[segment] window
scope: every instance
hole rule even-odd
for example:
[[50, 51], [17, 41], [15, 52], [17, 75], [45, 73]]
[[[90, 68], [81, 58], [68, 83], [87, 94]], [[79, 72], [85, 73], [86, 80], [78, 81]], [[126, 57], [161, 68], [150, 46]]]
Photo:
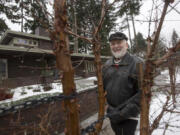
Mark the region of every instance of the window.
[[36, 45], [36, 41], [33, 41], [33, 44]]
[[94, 72], [95, 71], [94, 62], [92, 61], [85, 61], [85, 67], [87, 72]]
[[3, 80], [7, 78], [8, 77], [7, 72], [7, 60], [5, 59], [0, 59], [0, 79]]
[[32, 41], [30, 39], [29, 44], [32, 44]]
[[24, 43], [27, 44], [28, 44], [28, 40], [24, 40]]
[[26, 44], [28, 42], [26, 40], [22, 39], [18, 39], [20, 38], [16, 39], [17, 43], [20, 44]]
[[22, 47], [31, 46], [33, 47], [38, 46], [38, 42], [35, 40], [30, 39], [16, 38], [16, 36], [13, 40], [13, 45], [16, 46], [24, 46]]

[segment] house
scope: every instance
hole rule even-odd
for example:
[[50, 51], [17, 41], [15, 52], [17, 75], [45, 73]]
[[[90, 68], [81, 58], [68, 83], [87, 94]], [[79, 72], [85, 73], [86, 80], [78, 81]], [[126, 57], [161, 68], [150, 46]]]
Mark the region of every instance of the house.
[[[13, 31], [9, 30], [5, 32], [0, 41], [0, 77], [1, 82], [4, 86], [13, 87], [41, 83], [41, 77], [45, 75], [48, 76], [48, 81], [51, 81], [55, 79], [58, 79], [57, 73], [57, 69], [55, 67], [55, 57], [52, 50], [53, 46], [52, 42], [48, 36], [47, 32], [43, 31], [41, 30], [43, 29], [37, 29], [35, 33], [36, 34], [32, 34], [26, 33]], [[85, 76], [94, 75], [95, 68], [94, 67], [94, 56], [92, 55], [76, 53], [72, 53], [71, 56], [72, 62], [75, 69], [75, 75], [78, 76]], [[102, 56], [102, 57], [104, 60], [108, 58]], [[47, 71], [47, 68], [44, 67], [48, 67]]]

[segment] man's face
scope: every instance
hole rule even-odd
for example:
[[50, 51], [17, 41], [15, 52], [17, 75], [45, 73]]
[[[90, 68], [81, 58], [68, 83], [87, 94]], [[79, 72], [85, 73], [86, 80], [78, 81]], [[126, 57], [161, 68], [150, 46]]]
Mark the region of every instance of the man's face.
[[114, 40], [110, 42], [110, 46], [112, 55], [116, 58], [120, 58], [124, 56], [125, 55], [127, 51], [128, 45], [126, 40]]

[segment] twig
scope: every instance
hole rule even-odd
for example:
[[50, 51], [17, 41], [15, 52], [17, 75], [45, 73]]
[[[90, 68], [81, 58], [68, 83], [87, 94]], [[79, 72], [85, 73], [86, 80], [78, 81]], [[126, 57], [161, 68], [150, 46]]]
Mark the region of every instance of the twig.
[[153, 131], [153, 130], [157, 128], [159, 124], [159, 123], [163, 116], [166, 111], [166, 108], [168, 105], [170, 98], [168, 95], [167, 98], [166, 102], [163, 106], [163, 108], [161, 112], [156, 118], [153, 122], [150, 128], [150, 135]]

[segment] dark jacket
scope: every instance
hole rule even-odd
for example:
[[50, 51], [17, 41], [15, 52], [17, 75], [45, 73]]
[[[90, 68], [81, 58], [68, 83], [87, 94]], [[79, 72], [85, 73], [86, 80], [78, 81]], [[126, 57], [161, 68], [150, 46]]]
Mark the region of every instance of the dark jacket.
[[107, 101], [110, 107], [117, 108], [119, 107], [119, 110], [121, 114], [124, 118], [135, 117], [139, 114], [140, 110], [140, 98], [141, 92], [139, 88], [138, 89], [137, 73], [136, 68], [136, 64], [142, 62], [140, 59], [127, 53], [124, 56], [118, 66], [114, 64], [114, 58], [109, 59], [105, 64], [103, 68], [103, 78], [104, 90], [107, 91], [107, 97], [106, 95]]

